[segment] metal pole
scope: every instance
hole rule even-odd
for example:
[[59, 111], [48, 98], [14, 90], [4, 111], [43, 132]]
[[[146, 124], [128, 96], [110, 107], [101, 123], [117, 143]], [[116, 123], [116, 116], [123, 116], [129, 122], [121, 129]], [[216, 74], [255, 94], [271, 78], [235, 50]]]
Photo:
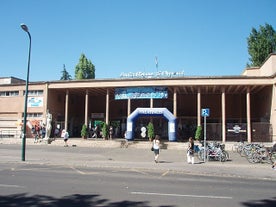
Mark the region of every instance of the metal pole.
[[28, 34], [29, 38], [29, 51], [28, 60], [27, 75], [26, 82], [25, 95], [24, 110], [23, 127], [22, 147], [22, 161], [25, 161], [25, 157], [26, 141], [26, 127], [27, 111], [27, 107], [28, 93], [29, 75], [30, 65], [31, 47], [31, 36], [28, 30], [28, 28], [25, 24], [21, 24], [21, 28]]
[[204, 116], [204, 164], [206, 161], [206, 116]]

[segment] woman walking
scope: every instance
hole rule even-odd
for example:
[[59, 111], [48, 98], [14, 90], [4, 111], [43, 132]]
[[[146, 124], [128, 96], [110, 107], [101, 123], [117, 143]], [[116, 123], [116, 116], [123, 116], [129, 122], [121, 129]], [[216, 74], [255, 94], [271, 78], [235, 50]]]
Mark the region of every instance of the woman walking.
[[160, 136], [158, 135], [156, 135], [154, 140], [153, 141], [153, 145], [154, 159], [156, 163], [158, 163], [158, 159], [160, 150]]
[[189, 140], [187, 152], [187, 160], [188, 164], [194, 164], [194, 142], [192, 137], [190, 137]]

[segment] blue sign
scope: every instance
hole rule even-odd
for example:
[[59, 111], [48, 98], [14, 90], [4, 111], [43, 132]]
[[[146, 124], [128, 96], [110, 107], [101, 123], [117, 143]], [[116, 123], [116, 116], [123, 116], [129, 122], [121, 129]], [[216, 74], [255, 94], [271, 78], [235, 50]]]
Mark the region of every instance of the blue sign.
[[202, 109], [201, 113], [202, 117], [209, 117], [210, 115], [210, 109], [208, 108], [204, 108], [206, 109]]
[[124, 88], [116, 88], [115, 91], [115, 100], [128, 99], [167, 99], [168, 97], [168, 89], [165, 87], [136, 87], [130, 88], [132, 87], [128, 87]]

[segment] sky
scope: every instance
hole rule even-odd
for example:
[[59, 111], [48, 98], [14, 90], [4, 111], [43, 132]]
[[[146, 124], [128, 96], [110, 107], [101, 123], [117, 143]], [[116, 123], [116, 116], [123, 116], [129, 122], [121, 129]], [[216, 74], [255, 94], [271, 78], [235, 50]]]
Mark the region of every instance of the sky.
[[[1, 26], [0, 45], [0, 77], [14, 77], [26, 79], [28, 58], [29, 39], [27, 33], [21, 29], [20, 24], [25, 23], [28, 27], [32, 38], [32, 42], [29, 81], [51, 81], [60, 79], [64, 65], [69, 74], [74, 78], [76, 66], [82, 53], [95, 65], [95, 79], [120, 78], [120, 73], [151, 72], [162, 71], [177, 72], [184, 71], [184, 76], [224, 76], [241, 75], [250, 59], [247, 48], [247, 40], [253, 28], [259, 29], [260, 25], [270, 24], [276, 31], [276, 0], [270, 0], [121, 0], [7, 0], [0, 0], [0, 22]], [[156, 68], [155, 56], [158, 61], [158, 68]]]

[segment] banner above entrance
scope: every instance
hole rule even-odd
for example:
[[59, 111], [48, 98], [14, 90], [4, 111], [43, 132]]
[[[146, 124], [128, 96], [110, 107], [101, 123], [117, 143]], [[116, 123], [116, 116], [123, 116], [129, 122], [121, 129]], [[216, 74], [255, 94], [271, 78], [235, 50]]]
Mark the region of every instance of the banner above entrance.
[[131, 88], [116, 88], [115, 91], [115, 100], [128, 99], [152, 99], [150, 98], [157, 99], [167, 99], [168, 97], [168, 91], [166, 87], [135, 87]]

